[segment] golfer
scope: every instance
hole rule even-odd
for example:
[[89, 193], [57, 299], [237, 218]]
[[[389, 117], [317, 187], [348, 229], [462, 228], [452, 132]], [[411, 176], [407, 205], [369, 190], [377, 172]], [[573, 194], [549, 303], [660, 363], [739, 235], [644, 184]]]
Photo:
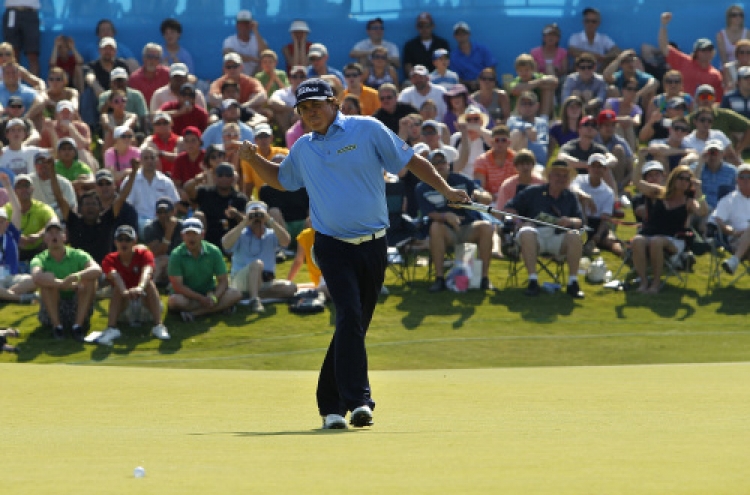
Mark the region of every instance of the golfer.
[[296, 190], [304, 186], [309, 196], [312, 226], [315, 230], [314, 255], [325, 279], [336, 311], [336, 329], [320, 371], [317, 392], [317, 401], [324, 429], [347, 429], [345, 415], [351, 410], [350, 425], [357, 427], [371, 426], [374, 406], [369, 382], [365, 338], [385, 276], [387, 243], [385, 237], [388, 219], [385, 191], [384, 171], [397, 174], [404, 166], [453, 202], [468, 202], [469, 198], [465, 191], [451, 188], [427, 160], [415, 154], [409, 146], [380, 122], [370, 117], [344, 116], [329, 84], [315, 77], [300, 84], [296, 91], [296, 109], [309, 132], [294, 144], [288, 156], [279, 165], [259, 156], [255, 145], [245, 140], [241, 148], [240, 158], [248, 162], [267, 184], [281, 190]]

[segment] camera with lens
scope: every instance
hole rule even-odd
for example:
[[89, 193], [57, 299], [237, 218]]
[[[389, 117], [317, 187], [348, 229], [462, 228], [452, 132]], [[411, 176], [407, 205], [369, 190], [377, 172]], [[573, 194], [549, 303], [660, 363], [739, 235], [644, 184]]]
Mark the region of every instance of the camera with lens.
[[249, 219], [253, 220], [258, 219], [263, 219], [265, 216], [263, 212], [258, 210], [259, 211], [253, 211], [248, 214]]

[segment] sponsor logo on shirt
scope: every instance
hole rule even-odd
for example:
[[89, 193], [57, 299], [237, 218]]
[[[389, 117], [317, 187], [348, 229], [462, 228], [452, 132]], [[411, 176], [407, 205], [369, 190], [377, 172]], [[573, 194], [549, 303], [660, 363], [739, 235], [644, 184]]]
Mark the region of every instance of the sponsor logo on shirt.
[[356, 144], [352, 144], [337, 150], [337, 153], [340, 154], [348, 152], [356, 149], [357, 147], [357, 145]]

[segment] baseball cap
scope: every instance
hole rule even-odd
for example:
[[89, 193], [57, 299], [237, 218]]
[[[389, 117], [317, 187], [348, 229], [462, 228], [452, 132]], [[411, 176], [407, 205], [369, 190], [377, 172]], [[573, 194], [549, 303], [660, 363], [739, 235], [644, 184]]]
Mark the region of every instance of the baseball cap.
[[602, 124], [608, 122], [616, 122], [616, 115], [614, 111], [610, 109], [606, 109], [599, 112], [597, 119], [597, 124]]
[[715, 90], [714, 90], [713, 86], [712, 86], [708, 84], [701, 84], [696, 90], [695, 95], [697, 96], [703, 93], [706, 93], [715, 94]]
[[226, 162], [221, 162], [220, 164], [216, 166], [214, 170], [217, 175], [221, 172], [231, 172], [233, 175], [235, 170], [234, 168], [230, 163]]
[[252, 211], [254, 210], [258, 210], [267, 211], [267, 207], [265, 203], [260, 201], [251, 201], [247, 203], [245, 213], [248, 214]]
[[437, 130], [439, 127], [439, 125], [437, 121], [431, 119], [427, 120], [426, 120], [422, 123], [420, 128], [423, 129], [427, 127], [431, 127]]
[[74, 149], [78, 149], [76, 143], [74, 139], [70, 137], [64, 137], [59, 140], [57, 144], [57, 149], [59, 150], [63, 144], [67, 144], [71, 145]]
[[699, 38], [694, 42], [693, 49], [694, 52], [699, 50], [703, 50], [709, 48], [713, 48], [714, 46], [713, 42], [710, 39], [706, 38]]
[[448, 56], [449, 54], [448, 50], [447, 50], [443, 48], [439, 48], [434, 51], [432, 56], [433, 60], [444, 56]]
[[596, 120], [593, 116], [589, 115], [583, 115], [579, 121], [579, 125], [583, 125], [593, 121], [594, 122], [596, 122]]
[[199, 139], [202, 139], [202, 133], [198, 127], [194, 126], [186, 126], [182, 134], [184, 138], [187, 134], [191, 134], [195, 136]]
[[113, 37], [105, 37], [100, 40], [99, 44], [99, 48], [102, 48], [106, 46], [110, 46], [116, 49], [117, 48], [117, 44]]
[[12, 127], [16, 126], [20, 126], [25, 128], [26, 126], [23, 120], [19, 118], [14, 118], [10, 120], [9, 120], [7, 124], [6, 125], [6, 129], [10, 129]]
[[50, 158], [51, 155], [47, 152], [46, 151], [44, 152], [40, 152], [35, 154], [33, 160], [35, 164], [39, 162], [46, 162], [46, 160]]
[[322, 57], [328, 55], [327, 48], [323, 44], [319, 43], [315, 43], [310, 46], [308, 53], [308, 57]]
[[329, 83], [322, 79], [318, 78], [312, 78], [304, 81], [298, 86], [295, 94], [296, 98], [295, 107], [304, 101], [313, 100], [326, 100], [335, 96]]
[[641, 175], [644, 176], [649, 172], [656, 170], [660, 171], [660, 172], [664, 173], [664, 169], [663, 165], [659, 162], [654, 160], [652, 160], [645, 163], [641, 170]]
[[115, 67], [110, 73], [110, 78], [111, 80], [122, 79], [128, 79], [128, 73], [125, 68], [121, 67]]
[[429, 72], [427, 68], [423, 65], [416, 65], [412, 68], [411, 75], [429, 76]]
[[465, 31], [469, 33], [471, 32], [470, 26], [465, 22], [461, 21], [456, 23], [453, 27], [453, 34], [457, 31], [461, 30]]
[[667, 103], [666, 108], [671, 109], [678, 108], [679, 106], [683, 106], [687, 107], [687, 105], [684, 99], [685, 98], [683, 98], [679, 96], [675, 96], [675, 97], [670, 98], [668, 102]]
[[744, 67], [740, 67], [737, 71], [738, 77], [742, 78], [750, 76], [750, 67], [746, 66], [742, 66]]
[[96, 172], [95, 177], [95, 181], [98, 182], [101, 180], [106, 180], [110, 182], [110, 183], [114, 183], [114, 177], [112, 173], [109, 169], [101, 169]]
[[188, 67], [183, 63], [175, 63], [170, 66], [170, 77], [177, 76], [187, 76], [189, 72]]
[[166, 121], [171, 123], [173, 121], [172, 120], [169, 114], [162, 112], [157, 112], [152, 119], [152, 122], [155, 123], [159, 121]]
[[289, 32], [299, 31], [310, 32], [310, 29], [308, 25], [305, 21], [301, 20], [294, 20], [291, 24], [289, 28]]
[[202, 223], [199, 219], [195, 218], [189, 218], [183, 221], [181, 233], [194, 232], [199, 234], [203, 233], [204, 228]]
[[54, 228], [58, 228], [59, 230], [63, 230], [63, 226], [61, 222], [56, 218], [54, 218], [49, 221], [46, 223], [44, 231], [46, 232], [51, 229]]
[[306, 75], [307, 74], [307, 70], [305, 66], [298, 65], [292, 67], [289, 73], [291, 75], [301, 72]]
[[251, 21], [252, 19], [252, 15], [251, 11], [247, 10], [241, 10], [237, 13], [236, 17], [236, 21], [238, 22], [247, 21]]
[[21, 97], [17, 95], [13, 95], [8, 98], [8, 106], [13, 105], [24, 105], [23, 99]]
[[168, 210], [166, 211], [171, 211], [174, 207], [174, 205], [170, 198], [164, 197], [162, 197], [156, 200], [155, 209], [157, 212], [161, 209]]
[[413, 147], [414, 153], [418, 155], [421, 155], [425, 152], [430, 150], [428, 145], [426, 143], [420, 142], [416, 143]]
[[441, 148], [437, 148], [439, 149], [432, 150], [428, 155], [428, 160], [432, 161], [436, 156], [440, 155], [447, 159], [446, 152]]
[[25, 181], [30, 183], [31, 185], [32, 181], [30, 175], [26, 174], [17, 174], [15, 178], [14, 183], [14, 187], [20, 183], [21, 181]]
[[254, 134], [255, 136], [264, 135], [272, 136], [273, 132], [271, 126], [265, 123], [261, 123], [254, 128]]
[[416, 21], [418, 25], [421, 21], [428, 22], [430, 24], [434, 24], [433, 18], [432, 17], [430, 13], [426, 12], [423, 12], [418, 15]]
[[588, 159], [587, 163], [589, 166], [595, 163], [599, 163], [601, 165], [606, 167], [608, 162], [606, 157], [604, 154], [600, 153], [593, 153]]
[[181, 95], [185, 95], [189, 93], [191, 95], [195, 95], [196, 91], [195, 85], [191, 83], [186, 83], [180, 86], [180, 93]]
[[[743, 172], [750, 172], [750, 163], [742, 163], [737, 169], [737, 173], [738, 175]], [[0, 209], [0, 210], [4, 210], [2, 209]]]
[[227, 109], [233, 106], [240, 107], [240, 104], [234, 99], [226, 99], [222, 101], [221, 106], [222, 111]]
[[228, 61], [234, 62], [238, 64], [242, 64], [242, 59], [241, 57], [238, 53], [234, 52], [230, 52], [226, 54], [225, 53], [223, 60], [225, 62], [230, 62]]
[[703, 150], [715, 149], [719, 151], [724, 151], [725, 147], [723, 143], [720, 141], [716, 139], [711, 139], [706, 142], [706, 144]]
[[131, 239], [136, 239], [136, 233], [132, 226], [125, 224], [119, 226], [115, 231], [114, 235], [115, 239], [121, 235], [125, 235]]
[[558, 33], [556, 34], [560, 35], [560, 30], [559, 26], [555, 23], [551, 23], [553, 24], [546, 25], [543, 30], [542, 32], [544, 35], [554, 33]]
[[68, 100], [60, 100], [56, 105], [56, 112], [59, 113], [66, 109], [72, 112], [75, 112], [75, 108], [72, 102]]
[[115, 139], [121, 138], [125, 133], [131, 130], [131, 128], [130, 127], [126, 125], [122, 125], [115, 128], [113, 135]]

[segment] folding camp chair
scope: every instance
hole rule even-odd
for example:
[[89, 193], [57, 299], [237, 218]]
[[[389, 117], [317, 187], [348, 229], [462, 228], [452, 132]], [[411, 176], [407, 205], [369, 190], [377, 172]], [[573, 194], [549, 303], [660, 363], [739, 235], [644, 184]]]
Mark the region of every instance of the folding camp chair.
[[[508, 274], [505, 282], [506, 287], [515, 286], [519, 286], [519, 274], [526, 269], [526, 267], [521, 256], [520, 246], [517, 241], [514, 222], [512, 221], [506, 221], [502, 229], [501, 234], [502, 251], [505, 258], [509, 263], [508, 268]], [[554, 283], [562, 285], [566, 278], [565, 273], [566, 261], [564, 257], [547, 253], [540, 253], [537, 257], [537, 271], [551, 277]]]

